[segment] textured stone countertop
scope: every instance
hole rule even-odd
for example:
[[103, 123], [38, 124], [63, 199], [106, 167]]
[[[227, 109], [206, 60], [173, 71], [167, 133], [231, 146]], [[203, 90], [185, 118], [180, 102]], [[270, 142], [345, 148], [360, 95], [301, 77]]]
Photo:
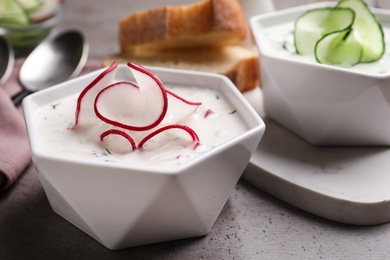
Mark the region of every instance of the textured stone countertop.
[[[238, 183], [209, 234], [203, 237], [144, 246], [115, 251], [111, 251], [52, 211], [33, 166], [30, 166], [12, 187], [0, 194], [0, 259], [355, 259], [389, 259], [390, 251], [390, 224], [385, 224], [374, 226], [356, 226], [338, 223], [308, 213], [287, 204], [265, 193], [241, 179]], [[116, 27], [118, 19], [131, 12], [133, 0], [68, 0], [65, 20], [59, 29], [70, 28], [78, 28], [84, 32], [90, 44], [90, 57], [98, 59], [119, 50]], [[290, 1], [276, 1], [276, 8], [285, 8]]]

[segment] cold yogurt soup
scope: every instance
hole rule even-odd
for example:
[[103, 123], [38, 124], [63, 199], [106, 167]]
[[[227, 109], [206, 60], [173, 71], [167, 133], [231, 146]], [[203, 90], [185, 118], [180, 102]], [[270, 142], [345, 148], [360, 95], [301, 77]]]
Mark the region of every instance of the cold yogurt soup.
[[[226, 142], [240, 135], [249, 129], [236, 110], [225, 98], [223, 94], [215, 90], [205, 88], [174, 85], [163, 85], [168, 92], [168, 99], [161, 101], [156, 97], [159, 88], [142, 90], [146, 96], [150, 90], [149, 100], [144, 102], [139, 100], [143, 95], [136, 96], [130, 103], [126, 103], [127, 94], [138, 95], [142, 85], [147, 83], [149, 74], [143, 80], [136, 77], [139, 89], [133, 85], [117, 82], [107, 84], [110, 72], [106, 72], [98, 77], [83, 97], [78, 93], [53, 102], [37, 110], [34, 116], [39, 128], [39, 141], [45, 151], [49, 154], [55, 154], [61, 157], [74, 159], [87, 157], [91, 160], [135, 167], [170, 168], [182, 165]], [[154, 123], [153, 117], [159, 118], [158, 109], [164, 109], [164, 101], [168, 101], [167, 111], [159, 123]], [[149, 107], [154, 107], [157, 111], [139, 115], [132, 114], [132, 110], [141, 111], [147, 111]], [[101, 83], [99, 94], [92, 92], [94, 101], [88, 95], [94, 88], [98, 88]], [[104, 83], [113, 87], [102, 90]], [[145, 125], [154, 125], [151, 127], [142, 127]], [[160, 129], [169, 129], [164, 132]]]
[[[260, 43], [260, 50], [268, 55], [300, 61], [306, 62], [317, 63], [315, 59], [314, 55], [303, 55], [297, 54], [294, 45], [294, 38], [293, 34], [294, 30], [294, 22], [288, 22], [265, 28], [262, 32], [262, 40]], [[383, 56], [379, 61], [368, 63], [360, 63], [351, 67], [347, 67], [348, 69], [361, 72], [375, 74], [383, 74], [390, 73], [390, 25], [382, 23], [382, 26], [385, 38], [386, 48]]]

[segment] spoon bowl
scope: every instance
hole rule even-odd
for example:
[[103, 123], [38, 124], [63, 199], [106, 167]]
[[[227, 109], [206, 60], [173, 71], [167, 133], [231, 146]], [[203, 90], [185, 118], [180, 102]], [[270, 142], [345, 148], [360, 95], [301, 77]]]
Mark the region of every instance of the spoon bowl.
[[14, 63], [14, 51], [12, 47], [6, 39], [2, 37], [0, 37], [0, 84], [4, 83], [8, 78], [10, 76]]
[[67, 80], [69, 78], [78, 75], [83, 68], [87, 60], [88, 54], [88, 45], [83, 36], [80, 32], [72, 30], [63, 33], [38, 45], [26, 59], [21, 68], [19, 75], [19, 80], [24, 89], [12, 97], [12, 101], [16, 105], [20, 104], [24, 97], [32, 93], [57, 84]]

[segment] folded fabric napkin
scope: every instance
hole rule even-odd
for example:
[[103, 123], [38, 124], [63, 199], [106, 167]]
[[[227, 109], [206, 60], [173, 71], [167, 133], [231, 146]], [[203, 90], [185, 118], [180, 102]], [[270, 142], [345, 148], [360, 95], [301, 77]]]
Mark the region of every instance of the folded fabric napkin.
[[[16, 108], [9, 97], [21, 90], [21, 87], [18, 81], [18, 76], [21, 64], [23, 63], [23, 60], [16, 60], [13, 71], [10, 77], [0, 88], [0, 192], [4, 190], [16, 181], [25, 168], [30, 164], [31, 160], [30, 148], [26, 129], [21, 107]], [[99, 60], [89, 60], [83, 70], [82, 74], [96, 70], [101, 66]]]

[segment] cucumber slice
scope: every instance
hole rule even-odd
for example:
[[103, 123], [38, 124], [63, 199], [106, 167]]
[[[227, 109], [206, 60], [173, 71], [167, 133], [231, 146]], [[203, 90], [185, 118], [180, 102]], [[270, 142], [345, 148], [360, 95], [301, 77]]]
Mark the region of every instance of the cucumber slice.
[[312, 9], [306, 12], [297, 19], [295, 23], [294, 40], [297, 54], [312, 55], [314, 50], [315, 57], [318, 62], [322, 63], [345, 66], [352, 66], [358, 63], [374, 62], [380, 59], [383, 55], [385, 51], [385, 46], [384, 35], [382, 27], [375, 16], [363, 0], [340, 0], [336, 7]]
[[30, 22], [33, 23], [38, 23], [48, 19], [54, 16], [58, 13], [61, 2], [61, 0], [38, 0], [42, 2], [42, 4], [39, 9], [36, 10], [32, 12], [30, 12]]
[[307, 55], [313, 55], [316, 43], [325, 35], [332, 32], [345, 30], [347, 28], [351, 27], [355, 19], [355, 13], [350, 8], [328, 7], [323, 8], [313, 9], [304, 13], [295, 21], [294, 40], [295, 47], [298, 54]]
[[315, 56], [318, 62], [326, 64], [343, 66], [347, 67], [355, 65], [360, 63], [363, 53], [363, 47], [358, 40], [354, 37], [349, 37], [353, 32], [352, 26], [343, 30], [330, 33], [321, 38], [317, 43], [315, 47]]
[[380, 59], [383, 55], [385, 51], [385, 44], [383, 30], [381, 25], [375, 16], [371, 11], [367, 5], [363, 0], [341, 0], [336, 7], [350, 8], [354, 10], [356, 14], [356, 18], [354, 23], [353, 28], [354, 37], [359, 40], [363, 48], [363, 55], [360, 62], [372, 62]]
[[22, 7], [29, 13], [31, 13], [36, 11], [40, 9], [43, 5], [43, 1], [41, 0], [13, 0], [19, 2]]
[[1, 0], [0, 3], [0, 27], [17, 28], [29, 25], [29, 18], [27, 13], [25, 9], [17, 2], [13, 0]]

